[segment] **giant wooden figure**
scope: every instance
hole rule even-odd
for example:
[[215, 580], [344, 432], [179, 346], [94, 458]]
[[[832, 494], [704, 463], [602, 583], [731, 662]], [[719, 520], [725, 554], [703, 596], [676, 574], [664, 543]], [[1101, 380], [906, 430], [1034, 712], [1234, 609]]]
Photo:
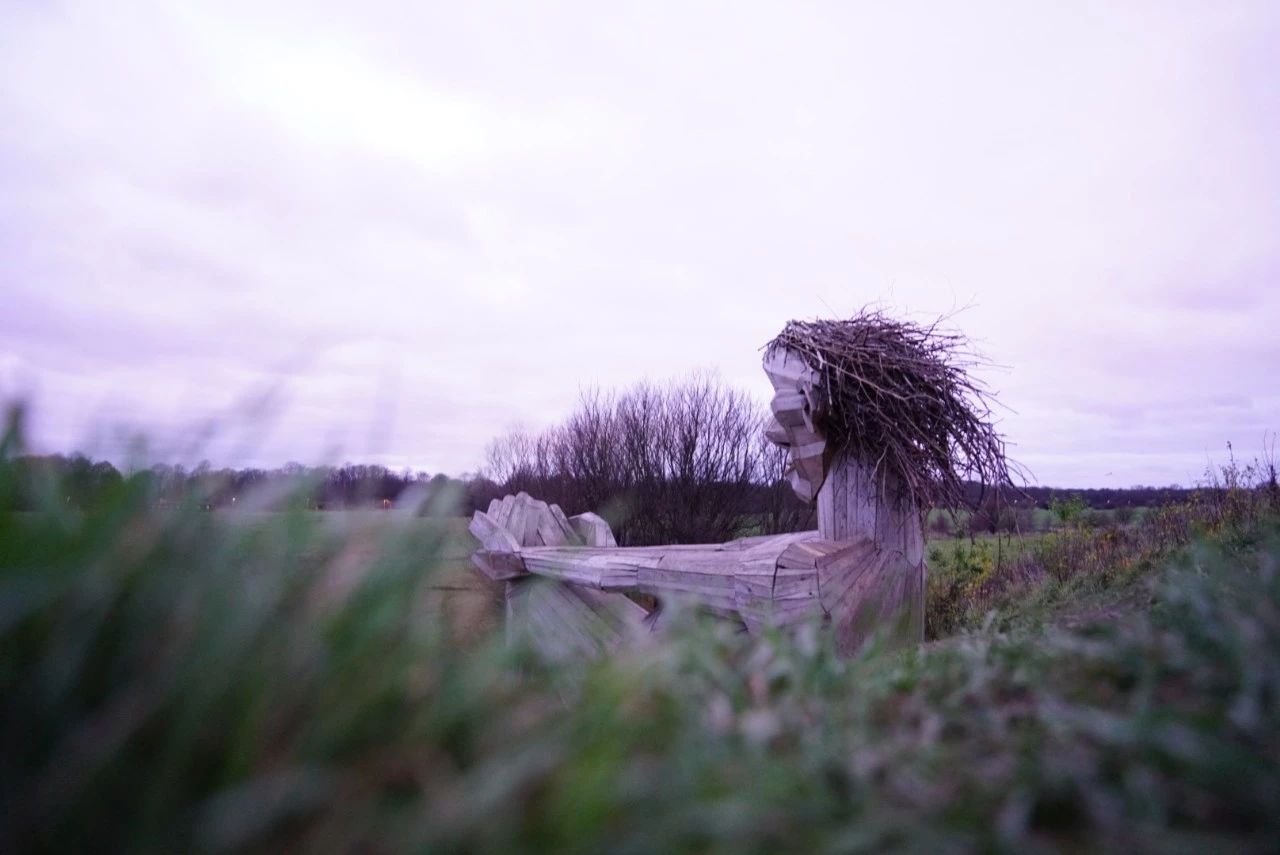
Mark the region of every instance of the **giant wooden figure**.
[[489, 579], [505, 581], [509, 629], [528, 633], [535, 646], [552, 659], [599, 654], [661, 626], [661, 608], [652, 614], [623, 594], [634, 591], [655, 596], [660, 604], [681, 598], [740, 623], [753, 633], [768, 625], [786, 627], [813, 620], [828, 625], [837, 651], [852, 655], [876, 629], [901, 643], [923, 640], [925, 573], [921, 497], [907, 489], [893, 468], [879, 465], [856, 443], [829, 443], [835, 380], [823, 374], [828, 362], [821, 352], [803, 354], [781, 344], [781, 337], [766, 350], [763, 367], [774, 388], [767, 438], [789, 451], [788, 480], [800, 500], [817, 503], [818, 531], [747, 538], [722, 544], [618, 548], [606, 522], [592, 513], [566, 518], [559, 508], [523, 494], [508, 496], [475, 514], [469, 528], [483, 545], [472, 560]]

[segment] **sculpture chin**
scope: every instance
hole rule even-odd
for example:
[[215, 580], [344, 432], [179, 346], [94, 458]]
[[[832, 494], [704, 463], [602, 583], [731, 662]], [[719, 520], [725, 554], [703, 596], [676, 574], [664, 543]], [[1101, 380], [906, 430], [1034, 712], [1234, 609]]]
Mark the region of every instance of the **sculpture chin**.
[[787, 471], [786, 478], [796, 496], [806, 504], [812, 504], [816, 499], [822, 484], [814, 485], [801, 478], [792, 465]]

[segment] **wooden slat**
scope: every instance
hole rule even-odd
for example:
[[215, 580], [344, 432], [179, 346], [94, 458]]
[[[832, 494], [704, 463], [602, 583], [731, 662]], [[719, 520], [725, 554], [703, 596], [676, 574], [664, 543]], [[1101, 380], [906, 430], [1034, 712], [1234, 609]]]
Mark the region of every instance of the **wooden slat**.
[[624, 596], [583, 589], [550, 580], [532, 579], [508, 584], [508, 617], [517, 633], [527, 634], [536, 651], [554, 661], [594, 657], [611, 652], [647, 633], [647, 614], [644, 609]]
[[573, 529], [586, 545], [600, 547], [617, 547], [617, 542], [607, 522], [594, 513], [587, 512], [570, 517], [568, 521]]
[[851, 597], [862, 594], [858, 599], [865, 599], [866, 590], [859, 590], [858, 586], [864, 578], [875, 579], [879, 570], [888, 559], [887, 553], [874, 550], [870, 552], [850, 553], [845, 560], [819, 569], [818, 575], [819, 597], [825, 611], [836, 619], [847, 608]]
[[923, 577], [921, 566], [907, 563], [899, 552], [879, 551], [873, 560], [856, 569], [842, 585], [828, 585], [832, 580], [822, 576], [821, 591], [823, 606], [831, 613], [837, 650], [848, 655], [855, 653], [872, 633], [883, 629], [898, 643], [914, 643], [919, 641], [923, 630], [923, 603], [919, 593]]
[[901, 551], [910, 563], [918, 563], [923, 560], [924, 548], [922, 517], [917, 507], [901, 499], [899, 484], [891, 477], [878, 477], [872, 474], [872, 467], [855, 459], [844, 457], [834, 462], [818, 495], [819, 527], [825, 540], [854, 541], [866, 537], [874, 540], [883, 547]]
[[776, 600], [799, 598], [819, 600], [819, 583], [817, 569], [800, 570], [785, 573], [781, 569], [774, 582], [770, 597]]
[[500, 500], [497, 513], [493, 514], [493, 519], [500, 525], [506, 527], [511, 515], [512, 509], [516, 500], [516, 496], [508, 494]]
[[796, 388], [795, 390], [777, 391], [771, 401], [771, 409], [779, 424], [790, 427], [798, 427], [805, 426], [803, 415], [803, 409], [807, 403], [803, 394]]
[[777, 389], [784, 391], [800, 387], [802, 382], [812, 383], [815, 378], [815, 373], [798, 353], [788, 350], [779, 350], [763, 361], [764, 370]]
[[862, 539], [857, 541], [835, 544], [836, 548], [816, 560], [815, 565], [819, 570], [837, 566], [844, 566], [864, 559], [875, 553], [880, 548], [875, 542], [869, 539]]
[[560, 546], [569, 543], [572, 539], [576, 539], [572, 532], [566, 533], [561, 527], [550, 507], [544, 506], [541, 510], [537, 524], [537, 533], [542, 544], [546, 546]]
[[513, 552], [519, 551], [520, 545], [512, 534], [487, 513], [477, 511], [473, 516], [468, 528], [471, 533], [487, 550]]
[[475, 552], [471, 557], [472, 563], [488, 578], [494, 581], [504, 581], [521, 577], [529, 574], [519, 553], [488, 550], [482, 549]]
[[603, 590], [635, 590], [637, 583], [637, 569], [634, 563], [619, 561], [611, 556], [589, 555], [568, 555], [562, 552], [535, 549], [522, 552], [526, 568], [532, 573], [586, 585]]
[[816, 566], [818, 560], [846, 548], [849, 544], [840, 542], [812, 539], [804, 539], [790, 544], [778, 557], [777, 562], [778, 567], [812, 568]]
[[782, 628], [825, 618], [825, 613], [816, 599], [798, 599], [796, 600], [780, 600], [773, 603], [770, 619], [774, 625]]
[[[564, 544], [573, 545], [580, 545], [582, 540], [568, 520], [560, 506], [556, 504], [551, 504], [549, 510], [562, 534]], [[559, 545], [557, 544], [546, 544], [549, 545]]]

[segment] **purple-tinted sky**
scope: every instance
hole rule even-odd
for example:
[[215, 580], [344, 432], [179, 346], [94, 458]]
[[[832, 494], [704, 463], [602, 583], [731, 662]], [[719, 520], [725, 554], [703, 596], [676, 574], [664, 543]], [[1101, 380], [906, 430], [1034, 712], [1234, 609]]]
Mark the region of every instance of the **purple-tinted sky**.
[[[1001, 368], [986, 375], [1011, 411], [1001, 416], [1014, 453], [1043, 484], [1192, 483], [1229, 440], [1251, 456], [1280, 421], [1280, 5], [1272, 2], [691, 4], [309, 3], [12, 3], [0, 10], [0, 395], [33, 398], [35, 440], [43, 448], [119, 454], [119, 436], [141, 427], [165, 449], [234, 464], [352, 458], [454, 473], [478, 467], [486, 440], [514, 422], [542, 427], [567, 413], [583, 384], [620, 385], [708, 368], [768, 399], [758, 348], [790, 318], [847, 313], [869, 302], [922, 320], [970, 304], [955, 320]], [[207, 440], [196, 428], [211, 418], [223, 425]], [[248, 408], [272, 390], [266, 418]]]

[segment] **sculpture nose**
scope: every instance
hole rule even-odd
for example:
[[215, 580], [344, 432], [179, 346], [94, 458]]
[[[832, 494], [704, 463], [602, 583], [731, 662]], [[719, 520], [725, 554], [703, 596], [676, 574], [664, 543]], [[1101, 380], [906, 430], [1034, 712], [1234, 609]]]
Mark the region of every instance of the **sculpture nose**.
[[780, 424], [776, 418], [772, 418], [765, 430], [765, 435], [768, 440], [782, 447], [790, 447], [791, 444], [789, 435], [785, 428]]

